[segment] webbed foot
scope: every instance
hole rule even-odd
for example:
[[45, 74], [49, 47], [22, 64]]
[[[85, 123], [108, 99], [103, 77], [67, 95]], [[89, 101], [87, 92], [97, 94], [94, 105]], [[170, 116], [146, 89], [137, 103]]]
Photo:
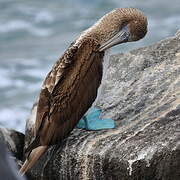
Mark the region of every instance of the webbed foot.
[[98, 108], [97, 108], [94, 107], [90, 109], [87, 114], [83, 116], [77, 125], [77, 128], [89, 130], [97, 130], [108, 129], [115, 128], [115, 124], [114, 120], [110, 119], [102, 119], [100, 118], [101, 110]]

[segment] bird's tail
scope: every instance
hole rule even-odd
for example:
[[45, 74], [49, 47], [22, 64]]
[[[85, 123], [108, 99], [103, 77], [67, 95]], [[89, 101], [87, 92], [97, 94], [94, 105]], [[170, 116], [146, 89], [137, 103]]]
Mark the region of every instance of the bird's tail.
[[[30, 152], [34, 149], [40, 146], [40, 140], [39, 136], [36, 136], [34, 139], [28, 146], [25, 150], [24, 153], [26, 153]], [[27, 155], [27, 157], [28, 157], [28, 156]]]
[[24, 175], [27, 171], [27, 170], [31, 168], [42, 155], [46, 150], [48, 146], [40, 146], [38, 147], [34, 149], [33, 149], [28, 158], [27, 158], [19, 171], [21, 175]]

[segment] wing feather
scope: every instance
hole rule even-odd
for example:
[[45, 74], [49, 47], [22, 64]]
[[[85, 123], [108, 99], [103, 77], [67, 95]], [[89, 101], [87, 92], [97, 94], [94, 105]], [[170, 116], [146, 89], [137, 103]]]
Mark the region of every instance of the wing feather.
[[89, 39], [84, 41], [78, 46], [71, 45], [69, 49], [65, 52], [61, 59], [57, 61], [53, 68], [48, 75], [45, 80], [42, 89], [40, 93], [37, 111], [36, 124], [36, 137], [40, 137], [40, 144], [45, 145], [54, 144], [63, 139], [69, 134], [76, 125], [80, 119], [86, 112], [89, 109], [96, 98], [98, 88], [101, 82], [102, 76], [102, 65], [104, 53], [96, 51], [98, 46], [93, 40]]

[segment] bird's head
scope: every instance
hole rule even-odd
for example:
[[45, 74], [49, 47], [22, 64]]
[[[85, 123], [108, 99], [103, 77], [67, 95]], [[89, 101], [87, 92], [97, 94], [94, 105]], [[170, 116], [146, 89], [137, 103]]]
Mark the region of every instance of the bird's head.
[[93, 38], [96, 39], [100, 46], [98, 51], [103, 51], [115, 45], [127, 42], [135, 41], [139, 40], [145, 36], [147, 32], [147, 19], [143, 14], [142, 12], [134, 8], [119, 8], [112, 11], [104, 16], [95, 24], [88, 30]]

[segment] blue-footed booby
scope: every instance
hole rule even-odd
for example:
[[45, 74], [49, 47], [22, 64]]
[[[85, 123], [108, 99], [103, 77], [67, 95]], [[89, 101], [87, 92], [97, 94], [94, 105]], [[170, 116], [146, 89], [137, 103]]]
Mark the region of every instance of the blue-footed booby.
[[128, 42], [137, 41], [144, 37], [147, 32], [147, 19], [142, 12], [134, 8], [118, 8], [105, 15], [91, 27], [83, 32], [69, 47], [58, 61], [54, 65], [52, 69], [48, 74], [42, 86], [37, 106], [37, 112], [35, 126], [35, 138], [26, 150], [29, 154], [27, 159], [24, 163], [20, 170], [23, 175], [28, 169], [32, 167], [39, 158], [47, 149], [49, 145], [56, 144], [66, 138], [86, 112], [89, 109], [96, 98], [98, 89], [101, 83], [103, 68], [103, 58], [106, 50], [118, 44]]

